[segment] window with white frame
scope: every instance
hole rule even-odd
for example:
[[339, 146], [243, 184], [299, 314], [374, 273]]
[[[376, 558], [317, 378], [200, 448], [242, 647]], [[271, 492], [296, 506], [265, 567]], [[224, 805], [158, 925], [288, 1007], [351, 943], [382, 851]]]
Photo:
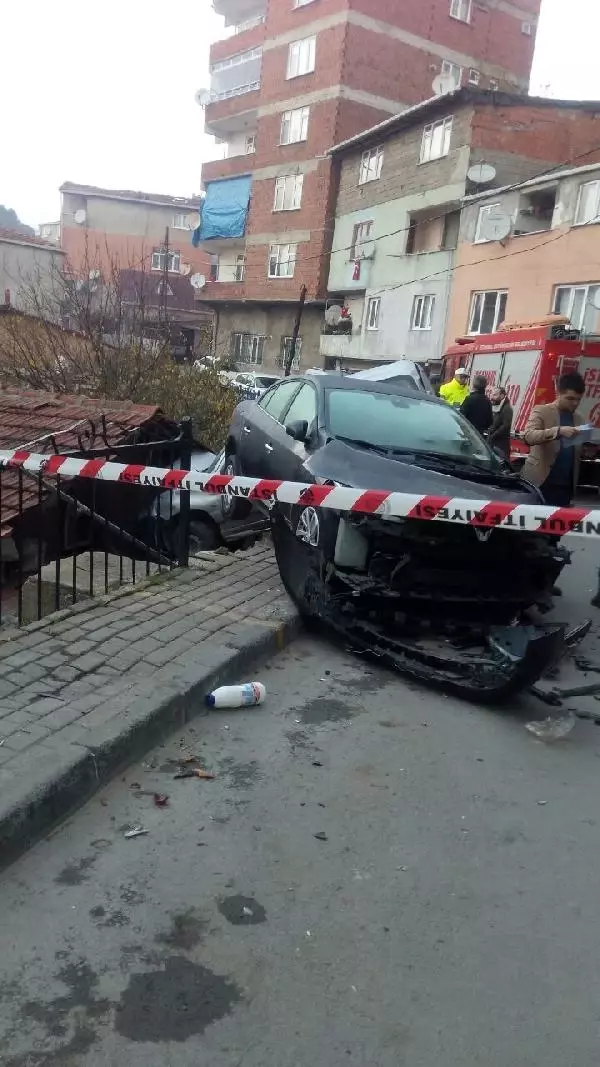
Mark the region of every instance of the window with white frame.
[[367, 306], [366, 325], [367, 330], [374, 331], [379, 329], [381, 298], [379, 297], [373, 297], [368, 300]]
[[268, 266], [268, 278], [290, 278], [294, 276], [295, 266], [297, 255], [297, 244], [275, 244], [270, 246]]
[[468, 81], [469, 85], [476, 86], [480, 85], [481, 76], [480, 71], [474, 68], [470, 68], [469, 73]]
[[469, 23], [471, 21], [472, 7], [472, 0], [450, 0], [450, 16], [463, 22]]
[[172, 225], [174, 229], [182, 229], [189, 230], [188, 217], [186, 213], [175, 213], [173, 217], [173, 221]]
[[316, 48], [316, 37], [313, 36], [292, 42], [289, 46], [286, 78], [290, 79], [313, 72], [315, 68]]
[[298, 210], [301, 205], [304, 175], [291, 175], [279, 177], [275, 180], [275, 189], [273, 211]]
[[362, 154], [359, 173], [359, 186], [372, 181], [377, 180], [381, 177], [383, 161], [383, 147], [379, 146], [376, 148], [367, 150]]
[[180, 269], [180, 261], [181, 257], [179, 251], [169, 251], [168, 258], [168, 263], [166, 263], [166, 249], [155, 249], [152, 254], [151, 267], [152, 271], [165, 271], [165, 266], [169, 273], [179, 273]]
[[235, 362], [256, 365], [262, 365], [266, 337], [261, 335], [254, 335], [249, 333], [237, 332], [231, 334], [231, 357]]
[[295, 8], [299, 8], [307, 5], [313, 2], [313, 0], [294, 0], [293, 7]]
[[449, 153], [453, 122], [453, 118], [449, 117], [429, 125], [424, 128], [421, 147], [420, 159], [420, 163], [424, 163], [444, 157]]
[[553, 309], [554, 313], [567, 316], [573, 328], [589, 333], [597, 333], [599, 313], [594, 303], [600, 303], [600, 282], [582, 285], [562, 285], [557, 287], [555, 291]]
[[366, 248], [372, 246], [373, 240], [373, 232], [374, 224], [372, 220], [368, 220], [356, 224], [353, 229], [352, 243], [350, 250], [350, 261], [352, 262], [363, 258]]
[[505, 289], [498, 291], [480, 291], [472, 294], [468, 328], [468, 334], [487, 334], [495, 332], [500, 324], [505, 320], [508, 293]]
[[600, 222], [600, 180], [594, 180], [589, 182], [583, 183], [580, 187], [575, 220], [575, 225], [583, 225]]
[[245, 154], [254, 154], [256, 150], [256, 135], [248, 135], [245, 139]]
[[435, 302], [435, 296], [432, 294], [427, 294], [414, 297], [411, 319], [411, 330], [416, 331], [430, 331], [432, 328], [432, 321]]
[[441, 67], [441, 76], [447, 79], [450, 87], [447, 91], [451, 91], [460, 87], [461, 86], [463, 69], [459, 65], [447, 60], [443, 60]]
[[246, 256], [244, 253], [237, 255], [235, 266], [235, 281], [239, 283], [244, 281], [246, 268]]
[[304, 141], [307, 139], [310, 109], [307, 105], [306, 107], [286, 111], [282, 114], [280, 138], [280, 145], [289, 144]]
[[[293, 341], [293, 337], [284, 335], [281, 339], [281, 346], [278, 364], [286, 369], [292, 351]], [[302, 339], [300, 335], [297, 339], [294, 358], [291, 365], [292, 369], [299, 370], [302, 346]]]
[[485, 243], [491, 239], [486, 235], [486, 223], [490, 215], [501, 210], [501, 203], [497, 202], [480, 206], [477, 221], [475, 237], [474, 243]]

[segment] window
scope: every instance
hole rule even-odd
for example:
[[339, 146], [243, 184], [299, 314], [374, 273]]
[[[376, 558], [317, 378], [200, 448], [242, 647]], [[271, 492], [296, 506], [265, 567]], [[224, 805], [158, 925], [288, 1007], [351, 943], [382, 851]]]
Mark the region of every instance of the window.
[[480, 85], [480, 80], [481, 76], [479, 70], [472, 68], [469, 71], [469, 75], [468, 79], [469, 85], [476, 86]]
[[475, 460], [485, 469], [499, 470], [500, 462], [469, 423], [447, 404], [437, 405], [429, 402], [416, 393], [405, 395], [370, 392], [366, 381], [363, 389], [329, 389], [326, 395], [326, 429], [331, 436], [367, 442], [379, 448], [435, 453]]
[[557, 188], [553, 187], [521, 194], [514, 231], [515, 236], [547, 231], [551, 229], [555, 212]]
[[490, 91], [497, 91], [499, 88], [499, 82], [495, 79], [490, 79], [489, 83], [489, 87]]
[[468, 23], [471, 21], [472, 5], [472, 0], [451, 0], [450, 5], [450, 16], [461, 21]]
[[152, 254], [151, 269], [157, 271], [164, 271], [166, 265], [168, 272], [179, 273], [180, 269], [180, 251], [169, 251], [168, 258], [168, 265], [165, 264], [166, 254], [165, 249], [155, 249]]
[[444, 78], [447, 78], [449, 83], [452, 82], [451, 88], [446, 91], [451, 91], [460, 87], [462, 80], [462, 67], [450, 61], [444, 60], [441, 66], [441, 73]]
[[268, 277], [272, 278], [285, 277], [290, 278], [294, 276], [296, 258], [297, 256], [297, 244], [278, 244], [270, 246], [268, 266]]
[[450, 147], [453, 119], [449, 116], [448, 118], [424, 127], [420, 158], [420, 162], [423, 163], [440, 158], [448, 154]]
[[411, 330], [417, 331], [422, 330], [426, 331], [432, 329], [432, 320], [435, 303], [435, 295], [425, 295], [414, 297], [411, 321]]
[[504, 291], [485, 291], [481, 292], [473, 292], [472, 297], [468, 330], [469, 334], [488, 334], [496, 331], [505, 318], [508, 292]]
[[209, 271], [209, 280], [212, 282], [216, 282], [219, 277], [219, 256], [214, 254], [210, 256]]
[[315, 70], [316, 42], [316, 37], [313, 36], [293, 42], [289, 46], [286, 78], [290, 79], [310, 73]]
[[521, 32], [526, 36], [532, 36], [533, 30], [532, 23], [527, 21], [522, 21]]
[[362, 154], [359, 175], [359, 185], [365, 184], [371, 181], [381, 178], [383, 159], [383, 147], [380, 146], [375, 149], [371, 149], [366, 151]]
[[259, 335], [255, 335], [248, 333], [232, 333], [231, 338], [231, 356], [237, 362], [258, 365], [262, 364], [266, 337]]
[[350, 250], [350, 261], [355, 261], [359, 259], [366, 258], [365, 253], [372, 245], [373, 225], [373, 221], [370, 220], [355, 224], [353, 231], [352, 244]]
[[244, 281], [245, 277], [246, 263], [246, 258], [245, 254], [240, 254], [236, 257], [235, 272], [235, 281], [239, 283]]
[[[281, 345], [279, 361], [279, 365], [284, 368], [287, 366], [287, 362], [290, 356], [293, 340], [292, 336], [285, 336], [281, 338]], [[291, 365], [293, 370], [298, 370], [300, 363], [301, 352], [302, 346], [302, 338], [298, 337], [295, 351], [295, 355]]]
[[582, 184], [580, 188], [575, 220], [575, 225], [583, 225], [600, 222], [600, 179]]
[[378, 330], [379, 326], [380, 310], [381, 299], [378, 297], [368, 299], [367, 312], [366, 328], [371, 331]]
[[245, 140], [245, 154], [254, 154], [256, 150], [256, 135], [248, 135]]
[[275, 193], [274, 198], [273, 211], [296, 210], [300, 208], [301, 204], [303, 185], [303, 175], [291, 175], [277, 178], [275, 182]]
[[175, 213], [173, 217], [173, 221], [172, 225], [174, 229], [183, 229], [188, 230], [189, 226], [187, 216], [185, 213]]
[[308, 4], [313, 2], [313, 0], [294, 0], [293, 4], [294, 8], [299, 8], [308, 5]]
[[491, 238], [486, 235], [486, 223], [490, 215], [501, 210], [501, 204], [498, 202], [482, 205], [479, 210], [474, 243], [483, 243], [488, 242]]
[[307, 138], [310, 108], [307, 106], [302, 108], [286, 111], [282, 115], [280, 141], [281, 145], [305, 141]]
[[285, 416], [283, 424], [286, 428], [294, 422], [303, 421], [307, 423], [310, 429], [315, 422], [317, 415], [317, 403], [315, 389], [310, 384], [304, 384], [298, 393], [294, 398]]
[[405, 255], [414, 255], [453, 249], [457, 247], [460, 224], [460, 211], [454, 210], [447, 210], [442, 214], [443, 208], [437, 210], [435, 214], [427, 213], [416, 213], [410, 216], [405, 251]]
[[568, 316], [572, 326], [587, 333], [596, 333], [598, 328], [598, 311], [594, 302], [600, 303], [600, 283], [584, 285], [558, 286], [555, 292], [553, 311], [558, 314]]
[[291, 399], [298, 388], [298, 381], [286, 381], [277, 385], [270, 390], [260, 399], [259, 404], [266, 411], [275, 419], [280, 421]]

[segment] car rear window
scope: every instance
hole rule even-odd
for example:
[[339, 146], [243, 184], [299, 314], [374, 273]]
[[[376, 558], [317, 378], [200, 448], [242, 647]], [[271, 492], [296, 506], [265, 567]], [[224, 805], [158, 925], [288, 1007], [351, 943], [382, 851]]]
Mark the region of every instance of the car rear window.
[[380, 448], [439, 453], [452, 457], [472, 459], [489, 464], [494, 463], [494, 457], [481, 438], [466, 420], [446, 404], [425, 401], [419, 394], [407, 396], [356, 390], [332, 390], [327, 393], [328, 429], [332, 436], [366, 442]]

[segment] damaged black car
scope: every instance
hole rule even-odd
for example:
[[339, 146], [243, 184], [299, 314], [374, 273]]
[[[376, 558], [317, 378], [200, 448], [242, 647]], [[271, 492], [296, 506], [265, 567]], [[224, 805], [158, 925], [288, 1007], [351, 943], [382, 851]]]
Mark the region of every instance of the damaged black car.
[[[545, 606], [569, 554], [552, 539], [535, 533], [428, 520], [346, 512], [306, 505], [276, 503], [271, 508], [272, 535], [281, 578], [305, 620], [319, 620], [342, 634], [348, 642], [421, 680], [443, 684], [445, 690], [481, 700], [498, 701], [532, 684], [565, 650], [565, 627], [545, 624], [536, 609]], [[402, 386], [370, 382], [332, 373], [306, 378], [286, 378], [266, 392], [258, 402], [246, 401], [236, 408], [226, 447], [226, 468], [230, 474], [376, 490], [386, 490], [433, 498], [541, 504], [539, 491], [510, 469], [461, 415], [444, 402]]]

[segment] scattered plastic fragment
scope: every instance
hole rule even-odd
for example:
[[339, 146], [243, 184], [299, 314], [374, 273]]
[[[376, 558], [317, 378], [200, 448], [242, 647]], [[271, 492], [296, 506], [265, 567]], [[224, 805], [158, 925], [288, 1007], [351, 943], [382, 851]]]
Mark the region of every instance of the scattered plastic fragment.
[[556, 717], [551, 716], [541, 721], [533, 721], [526, 724], [526, 730], [540, 740], [548, 742], [560, 740], [565, 738], [571, 733], [575, 726], [576, 722], [576, 715], [571, 712], [564, 716]]
[[141, 787], [140, 783], [136, 782], [132, 782], [130, 786], [131, 790], [139, 790]]
[[253, 913], [252, 909], [248, 908], [247, 906], [243, 906], [242, 911], [242, 915], [245, 917], [252, 917], [254, 913]]
[[153, 798], [155, 806], [160, 807], [165, 807], [168, 803], [169, 798], [167, 794], [154, 793]]
[[314, 836], [317, 840], [323, 841], [327, 841], [329, 839], [328, 838], [325, 832], [318, 832], [314, 834]]
[[126, 839], [130, 839], [135, 838], [139, 836], [145, 835], [149, 833], [149, 831], [140, 826], [137, 826], [128, 831], [124, 835]]
[[538, 806], [545, 806], [547, 805], [547, 801], [541, 801], [541, 800], [537, 802]]
[[206, 696], [206, 703], [208, 707], [223, 708], [232, 708], [257, 705], [263, 703], [266, 696], [266, 689], [262, 683], [256, 681], [241, 685], [229, 686], [221, 686]]
[[313, 761], [312, 764], [315, 767], [321, 768], [323, 766], [322, 762], [318, 761]]
[[191, 768], [183, 770], [173, 777], [177, 780], [181, 779], [198, 778], [204, 780], [214, 780], [216, 776], [212, 773], [199, 768]]
[[5, 744], [5, 740], [7, 739], [3, 739], [1, 740], [0, 741], [0, 747], [1, 747]]

